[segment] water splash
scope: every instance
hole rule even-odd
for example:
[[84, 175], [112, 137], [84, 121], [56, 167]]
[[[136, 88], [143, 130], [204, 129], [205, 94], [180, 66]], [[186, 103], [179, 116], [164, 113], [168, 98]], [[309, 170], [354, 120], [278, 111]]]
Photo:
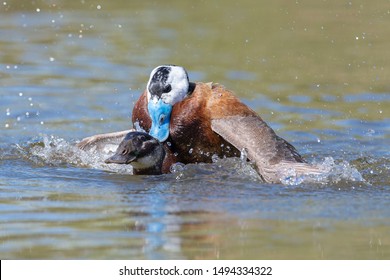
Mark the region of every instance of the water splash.
[[[245, 161], [245, 151], [243, 151], [240, 158], [220, 158], [217, 156], [212, 156], [213, 164], [202, 163], [185, 165], [181, 163], [177, 163], [171, 166], [171, 171], [174, 175], [176, 180], [181, 181], [194, 179], [203, 180], [214, 180], [219, 178], [219, 181], [245, 180], [263, 182], [255, 167], [252, 163]], [[281, 184], [289, 186], [295, 186], [305, 184], [319, 184], [323, 185], [330, 184], [336, 184], [340, 182], [363, 182], [368, 184], [358, 170], [347, 161], [336, 161], [331, 157], [327, 157], [322, 162], [314, 163], [319, 169], [321, 174], [298, 175], [293, 168], [284, 170], [281, 180]]]
[[248, 150], [245, 148], [244, 147], [241, 151], [240, 158], [242, 162], [246, 162], [248, 159]]
[[206, 163], [188, 164], [176, 163], [171, 166], [170, 170], [177, 181], [182, 181], [191, 180], [220, 182], [218, 183], [229, 181], [229, 182], [246, 180], [253, 181], [260, 181], [261, 177], [257, 172], [253, 164], [247, 161], [244, 161], [240, 158], [220, 158], [216, 155], [212, 155], [212, 163]]
[[303, 183], [321, 183], [319, 184], [337, 183], [341, 181], [362, 182], [366, 182], [361, 174], [355, 167], [351, 166], [349, 162], [342, 160], [337, 162], [331, 157], [326, 157], [322, 162], [313, 164], [318, 167], [321, 172], [320, 174], [301, 175], [297, 175], [294, 169], [286, 170], [281, 182], [286, 185], [299, 185]]
[[108, 146], [103, 149], [92, 149], [85, 151], [80, 149], [73, 143], [67, 141], [59, 137], [54, 136], [43, 135], [38, 139], [24, 145], [17, 145], [17, 148], [24, 158], [38, 165], [63, 166], [71, 166], [84, 167], [123, 173], [132, 174], [132, 167], [128, 165], [105, 164], [104, 160], [110, 156], [115, 152], [116, 148]]
[[[125, 174], [132, 174], [132, 169], [131, 165], [106, 164], [103, 162], [114, 153], [116, 149], [116, 145], [109, 145], [102, 149], [92, 148], [86, 151], [80, 149], [73, 143], [56, 136], [41, 135], [39, 138], [22, 145], [16, 145], [18, 152], [26, 159], [37, 165], [62, 166], [69, 166], [89, 168], [104, 170]], [[211, 164], [203, 163], [185, 165], [181, 163], [177, 163], [171, 166], [170, 170], [176, 181], [191, 179], [202, 180], [240, 180], [261, 181], [261, 178], [257, 172], [255, 166], [246, 160], [246, 151], [242, 150], [240, 158], [221, 158], [213, 155]], [[329, 184], [330, 183], [335, 184], [341, 181], [354, 182], [366, 182], [358, 169], [351, 165], [348, 161], [342, 160], [337, 161], [331, 157], [326, 157], [322, 162], [313, 163], [321, 170], [321, 174], [312, 175], [297, 175], [294, 169], [289, 169], [285, 171], [280, 183], [290, 186], [294, 186], [309, 183]]]

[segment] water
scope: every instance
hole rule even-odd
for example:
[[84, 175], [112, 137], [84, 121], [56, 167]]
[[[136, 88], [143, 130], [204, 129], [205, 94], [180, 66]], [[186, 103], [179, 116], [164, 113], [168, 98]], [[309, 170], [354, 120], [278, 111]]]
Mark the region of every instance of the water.
[[[315, 3], [275, 1], [205, 2], [188, 3], [179, 1], [167, 5], [163, 2], [131, 1], [4, 1], [0, 3], [0, 130], [0, 258], [5, 259], [45, 258], [50, 259], [262, 259], [390, 259], [389, 109], [390, 101], [389, 31], [390, 15], [387, 1], [333, 2]], [[235, 92], [243, 101], [256, 111], [283, 137], [292, 142], [308, 161], [317, 163], [328, 170], [325, 177], [314, 180], [287, 180], [282, 184], [266, 184], [260, 181], [252, 166], [238, 159], [215, 159], [213, 164], [175, 165], [172, 174], [157, 176], [131, 176], [131, 167], [102, 164], [107, 155], [80, 151], [73, 145], [83, 138], [95, 134], [122, 130], [130, 128], [132, 106], [145, 87], [151, 69], [166, 62], [186, 66], [192, 81], [219, 82]]]

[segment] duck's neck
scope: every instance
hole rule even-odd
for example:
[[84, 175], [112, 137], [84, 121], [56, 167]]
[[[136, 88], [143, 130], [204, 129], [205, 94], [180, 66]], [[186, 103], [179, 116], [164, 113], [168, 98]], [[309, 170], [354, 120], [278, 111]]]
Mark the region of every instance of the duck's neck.
[[136, 175], [159, 175], [163, 174], [162, 167], [163, 167], [163, 163], [166, 153], [161, 144], [161, 149], [159, 152], [158, 160], [154, 164], [149, 167], [143, 168], [137, 168], [133, 166], [133, 174]]

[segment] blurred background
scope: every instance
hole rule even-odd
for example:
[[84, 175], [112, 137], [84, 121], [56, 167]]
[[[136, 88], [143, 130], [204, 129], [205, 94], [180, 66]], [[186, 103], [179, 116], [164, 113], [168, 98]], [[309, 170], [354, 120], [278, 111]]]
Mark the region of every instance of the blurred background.
[[[192, 81], [212, 81], [222, 83], [246, 101], [267, 120], [286, 126], [287, 130], [296, 129], [302, 131], [327, 128], [341, 128], [344, 121], [379, 121], [390, 118], [385, 108], [389, 101], [389, 35], [390, 13], [388, 1], [228, 1], [94, 1], [3, 1], [0, 6], [1, 20], [1, 85], [2, 126], [12, 129], [23, 124], [14, 121], [16, 115], [22, 116], [29, 111], [40, 111], [39, 121], [47, 123], [40, 130], [50, 129], [53, 122], [78, 120], [72, 125], [79, 131], [92, 133], [123, 128], [128, 122], [121, 121], [131, 114], [132, 104], [144, 89], [150, 72], [157, 65], [169, 63], [186, 66]], [[87, 121], [95, 120], [97, 124], [80, 129], [79, 113]], [[68, 106], [62, 99], [73, 98], [72, 106]], [[74, 137], [82, 136], [75, 132]]]

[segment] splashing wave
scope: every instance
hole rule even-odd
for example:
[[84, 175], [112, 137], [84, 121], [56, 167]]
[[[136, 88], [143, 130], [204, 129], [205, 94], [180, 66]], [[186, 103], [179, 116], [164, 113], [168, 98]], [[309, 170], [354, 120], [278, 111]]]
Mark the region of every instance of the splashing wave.
[[322, 172], [321, 174], [311, 175], [305, 175], [297, 176], [294, 170], [288, 170], [287, 174], [282, 178], [282, 183], [286, 185], [298, 185], [302, 183], [319, 183], [323, 184], [332, 183], [337, 183], [343, 180], [347, 181], [360, 182], [366, 182], [361, 174], [355, 167], [351, 166], [349, 162], [345, 161], [336, 162], [332, 157], [327, 157], [321, 162], [316, 164]]
[[[114, 153], [116, 146], [106, 146], [103, 150], [91, 149], [87, 151], [81, 150], [75, 146], [75, 143], [69, 142], [59, 137], [53, 136], [43, 135], [24, 145], [16, 145], [19, 154], [26, 159], [38, 165], [65, 166], [70, 166], [91, 168], [126, 174], [132, 174], [132, 169], [131, 165], [104, 164], [104, 160]], [[261, 181], [260, 177], [251, 163], [246, 162], [245, 158], [227, 158], [221, 159], [214, 156], [212, 165], [203, 163], [186, 165], [179, 163], [175, 164], [171, 167], [171, 171], [176, 180], [207, 179], [215, 180], [238, 179], [245, 179], [253, 181]], [[321, 184], [336, 183], [341, 181], [362, 182], [366, 182], [360, 172], [347, 161], [343, 160], [337, 161], [331, 157], [327, 157], [320, 162], [315, 163], [323, 172], [318, 175], [313, 175], [297, 176], [293, 170], [288, 170], [282, 179], [282, 184], [291, 186], [298, 185], [305, 183], [317, 183]]]
[[107, 146], [103, 151], [98, 151], [95, 149], [91, 149], [87, 151], [82, 150], [75, 146], [75, 144], [55, 136], [42, 135], [40, 140], [36, 140], [31, 142], [26, 145], [17, 145], [17, 148], [22, 155], [27, 159], [38, 165], [67, 166], [86, 167], [122, 173], [128, 173], [132, 174], [132, 167], [129, 165], [113, 165], [105, 164], [104, 160], [114, 153], [116, 147], [111, 147]]

